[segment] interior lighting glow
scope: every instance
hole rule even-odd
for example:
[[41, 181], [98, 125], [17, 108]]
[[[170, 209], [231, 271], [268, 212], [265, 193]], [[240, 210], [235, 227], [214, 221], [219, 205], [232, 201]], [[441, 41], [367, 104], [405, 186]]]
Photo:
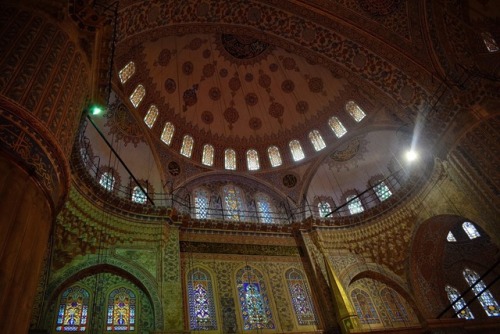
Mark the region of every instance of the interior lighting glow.
[[405, 156], [407, 161], [411, 162], [417, 160], [418, 158], [418, 153], [416, 151], [412, 150], [411, 150], [407, 152]]

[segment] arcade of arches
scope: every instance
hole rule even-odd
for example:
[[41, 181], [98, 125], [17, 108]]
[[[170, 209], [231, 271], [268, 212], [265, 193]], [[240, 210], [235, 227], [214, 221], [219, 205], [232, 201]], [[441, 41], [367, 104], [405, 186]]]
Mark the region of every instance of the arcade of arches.
[[500, 329], [500, 231], [498, 227], [500, 183], [500, 2], [489, 0], [301, 0], [79, 1], [26, 0], [0, 3], [0, 333], [114, 332], [147, 333], [396, 333], [497, 333]]

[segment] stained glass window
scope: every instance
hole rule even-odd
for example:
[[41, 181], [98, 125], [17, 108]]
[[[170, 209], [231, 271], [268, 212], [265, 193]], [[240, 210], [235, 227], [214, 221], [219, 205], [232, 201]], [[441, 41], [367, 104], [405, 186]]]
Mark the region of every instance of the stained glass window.
[[224, 217], [230, 220], [239, 221], [240, 219], [240, 215], [244, 215], [244, 208], [242, 195], [240, 189], [231, 185], [223, 187], [224, 203]]
[[317, 322], [314, 307], [311, 299], [307, 281], [302, 273], [296, 269], [291, 269], [286, 272], [286, 277], [288, 288], [297, 320], [299, 325], [315, 325]]
[[368, 293], [356, 287], [351, 293], [351, 298], [352, 300], [360, 321], [360, 323], [365, 324], [371, 324], [380, 323], [380, 319], [376, 311], [371, 298]]
[[122, 84], [124, 84], [135, 72], [135, 63], [132, 61], [129, 62], [129, 63], [122, 68], [119, 72], [119, 77]]
[[326, 147], [326, 145], [319, 131], [317, 130], [312, 130], [309, 134], [308, 136], [315, 150], [315, 151], [319, 151]]
[[496, 41], [490, 32], [484, 32], [480, 34], [486, 47], [489, 52], [496, 52], [500, 50], [500, 49]]
[[268, 154], [270, 162], [272, 167], [276, 167], [281, 165], [282, 163], [281, 156], [279, 150], [276, 146], [270, 146], [268, 149]]
[[230, 170], [236, 170], [236, 153], [232, 148], [231, 150], [230, 148], [225, 150], [225, 169]]
[[105, 172], [101, 175], [99, 183], [103, 187], [108, 191], [112, 191], [114, 187], [115, 179], [111, 172]]
[[188, 291], [190, 323], [190, 330], [217, 330], [217, 325], [216, 314], [213, 290], [211, 277], [207, 271], [197, 268], [188, 272]]
[[499, 305], [491, 293], [486, 287], [483, 281], [481, 280], [479, 275], [474, 271], [467, 268], [463, 271], [464, 277], [469, 285], [470, 286], [474, 285], [472, 289], [477, 297], [484, 310], [488, 316], [500, 316], [500, 310]]
[[[133, 202], [142, 204], [146, 203], [147, 199], [147, 196], [139, 186], [135, 186], [133, 189], [132, 194], [132, 200]], [[143, 188], [145, 189], [143, 190], [147, 192], [147, 189]]]
[[135, 294], [130, 290], [122, 287], [111, 292], [108, 299], [108, 307], [106, 327], [107, 331], [131, 331], [135, 330], [136, 302]]
[[380, 201], [384, 201], [389, 198], [392, 194], [392, 193], [384, 181], [377, 181], [377, 183], [374, 188], [373, 188], [376, 194]]
[[259, 271], [249, 266], [246, 266], [237, 272], [236, 281], [240, 305], [243, 318], [243, 330], [275, 329], [275, 326], [273, 316], [269, 304], [269, 300], [267, 292], [267, 288], [262, 275]]
[[86, 289], [76, 286], [74, 286], [64, 291], [61, 296], [58, 314], [56, 324], [56, 331], [68, 331], [75, 332], [77, 331], [82, 332], [86, 330], [88, 313], [89, 297], [89, 293]]
[[167, 121], [162, 132], [161, 139], [165, 144], [170, 145], [173, 137], [174, 131], [175, 129], [173, 124]]
[[322, 218], [326, 217], [327, 214], [331, 213], [331, 207], [329, 203], [327, 202], [319, 202], [318, 205], [318, 209], [320, 218]]
[[360, 122], [366, 115], [364, 111], [353, 101], [348, 101], [345, 107], [350, 116], [357, 122]]
[[467, 305], [463, 299], [464, 298], [460, 298], [460, 294], [457, 289], [454, 288], [448, 285], [445, 288], [446, 293], [450, 303], [453, 303], [458, 299], [458, 301], [454, 304], [453, 304], [453, 308], [455, 312], [458, 312], [457, 317], [467, 319], [474, 319], [474, 317], [469, 308], [464, 306]]
[[363, 212], [364, 210], [362, 203], [359, 197], [356, 196], [358, 195], [351, 195], [346, 198], [346, 202], [349, 202], [348, 207], [351, 214], [357, 214]]
[[253, 149], [251, 149], [247, 151], [247, 162], [248, 170], [256, 170], [260, 169], [259, 159], [257, 151]]
[[195, 213], [197, 219], [207, 219], [208, 217], [209, 201], [208, 193], [205, 189], [201, 188], [202, 189], [197, 189], [194, 191], [194, 195]]
[[146, 93], [146, 91], [143, 85], [139, 84], [135, 89], [133, 93], [129, 96], [131, 97], [129, 98], [134, 107], [137, 108], [144, 97]]
[[258, 194], [256, 197], [256, 204], [260, 223], [273, 223], [273, 210], [271, 206], [269, 197], [263, 194]]
[[380, 291], [381, 298], [390, 317], [393, 322], [405, 322], [409, 320], [409, 318], [405, 306], [404, 306], [400, 297], [394, 290], [386, 287]]
[[290, 152], [291, 150], [292, 156], [294, 161], [299, 161], [303, 159], [304, 159], [305, 156], [299, 141], [297, 140], [293, 140], [289, 142]]
[[192, 152], [194, 143], [194, 139], [189, 135], [185, 135], [183, 138], [183, 140], [180, 153], [184, 156], [189, 158], [190, 157], [191, 157]]
[[450, 242], [455, 242], [457, 241], [455, 237], [451, 231], [450, 230], [447, 236], [447, 241]]
[[152, 128], [155, 122], [159, 112], [158, 109], [155, 105], [151, 105], [144, 119], [144, 121], [149, 128]]
[[214, 157], [214, 148], [213, 146], [209, 144], [205, 144], [203, 147], [202, 164], [206, 165], [207, 166], [211, 166], [213, 165]]
[[337, 117], [333, 116], [329, 119], [328, 123], [330, 127], [335, 134], [337, 138], [339, 138], [346, 134], [347, 132], [346, 128], [344, 126]]
[[474, 225], [470, 222], [465, 221], [462, 225], [463, 230], [465, 231], [469, 238], [470, 239], [474, 239], [480, 237], [480, 234]]

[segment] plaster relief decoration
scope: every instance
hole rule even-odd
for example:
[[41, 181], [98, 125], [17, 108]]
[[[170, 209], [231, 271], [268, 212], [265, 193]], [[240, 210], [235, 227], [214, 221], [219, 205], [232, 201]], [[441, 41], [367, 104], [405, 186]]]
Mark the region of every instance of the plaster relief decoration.
[[106, 121], [105, 126], [109, 128], [108, 135], [114, 135], [117, 141], [122, 141], [126, 147], [130, 142], [136, 147], [141, 142], [145, 142], [145, 138], [139, 125], [124, 104], [118, 101], [111, 104], [107, 113], [106, 114]]
[[131, 262], [134, 262], [146, 270], [155, 278], [157, 274], [157, 259], [156, 252], [152, 249], [116, 249], [115, 251], [116, 255], [120, 256], [126, 259]]
[[364, 160], [364, 156], [367, 151], [366, 147], [368, 142], [362, 137], [358, 137], [345, 144], [341, 146], [336, 150], [329, 155], [328, 165], [331, 170], [334, 169], [338, 172], [342, 170], [348, 171], [354, 168], [358, 167], [358, 162]]

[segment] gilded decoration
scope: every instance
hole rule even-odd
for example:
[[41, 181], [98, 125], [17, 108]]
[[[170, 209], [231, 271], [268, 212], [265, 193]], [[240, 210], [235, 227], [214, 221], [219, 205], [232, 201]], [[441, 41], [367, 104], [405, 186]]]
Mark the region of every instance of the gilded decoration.
[[184, 253], [202, 253], [225, 254], [253, 255], [272, 256], [302, 256], [300, 248], [289, 246], [265, 245], [236, 244], [228, 243], [219, 243], [197, 242], [181, 241], [180, 246], [180, 251]]

